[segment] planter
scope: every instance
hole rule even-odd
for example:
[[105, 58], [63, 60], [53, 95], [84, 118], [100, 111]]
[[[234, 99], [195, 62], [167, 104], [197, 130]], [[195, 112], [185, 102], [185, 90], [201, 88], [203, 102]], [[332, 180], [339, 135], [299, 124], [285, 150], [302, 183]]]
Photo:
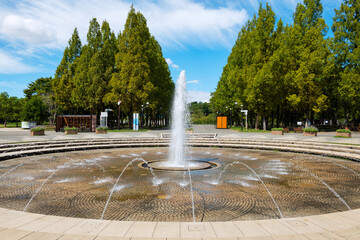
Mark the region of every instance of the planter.
[[107, 134], [107, 130], [96, 130], [96, 134]]
[[38, 136], [45, 135], [45, 131], [43, 130], [41, 131], [30, 131], [30, 135], [33, 136]]
[[272, 130], [271, 133], [273, 135], [283, 135], [284, 133], [284, 131], [276, 130]]
[[66, 135], [71, 134], [76, 134], [79, 132], [76, 130], [65, 130], [65, 133]]
[[346, 133], [336, 132], [336, 136], [343, 137], [349, 137], [350, 139], [351, 135], [351, 132]]
[[317, 136], [317, 132], [315, 132], [303, 131], [303, 135], [306, 136]]
[[188, 134], [191, 134], [195, 131], [191, 130], [186, 130], [187, 135]]

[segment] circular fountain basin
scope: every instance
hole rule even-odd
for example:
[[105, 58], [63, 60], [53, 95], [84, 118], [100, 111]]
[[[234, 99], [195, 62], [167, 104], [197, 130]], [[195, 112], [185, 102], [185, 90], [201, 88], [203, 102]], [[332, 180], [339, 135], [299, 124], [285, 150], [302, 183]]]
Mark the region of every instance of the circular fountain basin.
[[145, 161], [150, 164], [159, 163], [169, 155], [168, 148], [162, 147], [138, 148], [104, 149], [50, 154], [17, 158], [0, 162], [0, 207], [22, 211], [28, 205], [26, 212], [69, 217], [100, 219], [109, 198], [109, 202], [103, 219], [109, 220], [182, 222], [193, 221], [193, 207], [196, 221], [228, 221], [270, 219], [279, 218], [281, 213], [286, 218], [315, 215], [348, 210], [344, 202], [352, 209], [360, 208], [360, 163], [338, 159], [305, 154], [255, 150], [208, 148], [190, 148], [192, 159], [208, 164], [216, 163], [217, 167], [207, 168], [203, 170], [195, 169], [190, 172], [184, 171], [153, 170], [144, 166]]
[[175, 171], [188, 171], [205, 170], [214, 168], [219, 166], [219, 164], [212, 162], [200, 161], [190, 160], [188, 161], [187, 161], [182, 164], [174, 164], [168, 161], [154, 161], [150, 162], [147, 164], [142, 164], [141, 163], [142, 167], [146, 167], [158, 170]]

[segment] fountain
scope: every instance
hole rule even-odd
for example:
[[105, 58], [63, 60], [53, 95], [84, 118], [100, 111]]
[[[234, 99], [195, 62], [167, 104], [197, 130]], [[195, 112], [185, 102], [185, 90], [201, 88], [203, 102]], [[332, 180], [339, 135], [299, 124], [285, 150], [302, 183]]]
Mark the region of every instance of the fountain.
[[[233, 139], [220, 139], [211, 140], [197, 139], [187, 140], [185, 130], [187, 123], [186, 94], [186, 73], [182, 70], [177, 81], [172, 114], [172, 129], [170, 147], [166, 147], [167, 139], [135, 139], [129, 140], [113, 139], [105, 143], [103, 139], [86, 140], [79, 142], [75, 141], [44, 143], [39, 146], [23, 144], [24, 148], [0, 146], [0, 156], [13, 154], [12, 159], [0, 162], [0, 207], [29, 212], [61, 216], [111, 220], [184, 222], [229, 221], [297, 217], [360, 208], [360, 166], [355, 162], [303, 154], [256, 150], [257, 146], [262, 147], [272, 145], [268, 140], [261, 142], [248, 140], [244, 143]], [[343, 155], [349, 151], [360, 151], [360, 147], [349, 148], [336, 146]], [[20, 155], [33, 152], [41, 151], [42, 157], [24, 157]], [[315, 143], [310, 143], [302, 148], [293, 148], [297, 151], [306, 153]], [[191, 157], [187, 147], [192, 144]], [[278, 142], [274, 142], [274, 149], [278, 150]], [[147, 142], [146, 147], [138, 142]], [[58, 153], [53, 149], [64, 150]], [[256, 148], [250, 150], [239, 148]]]
[[166, 161], [159, 161], [151, 162], [147, 165], [153, 169], [177, 171], [198, 170], [208, 169], [217, 166], [216, 164], [203, 161], [189, 161], [188, 153], [186, 150], [186, 135], [185, 130], [188, 123], [188, 113], [186, 97], [187, 94], [185, 70], [182, 70], [177, 81], [176, 85], [175, 94], [173, 102], [172, 113], [172, 128], [171, 141], [169, 155], [169, 159]]

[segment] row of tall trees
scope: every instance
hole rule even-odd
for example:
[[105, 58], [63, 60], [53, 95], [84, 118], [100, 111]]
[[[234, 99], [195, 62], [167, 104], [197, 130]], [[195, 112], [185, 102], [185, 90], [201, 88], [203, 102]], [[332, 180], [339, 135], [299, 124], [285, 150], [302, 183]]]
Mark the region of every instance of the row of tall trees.
[[106, 108], [117, 109], [117, 103], [121, 99], [121, 110], [129, 116], [130, 123], [134, 111], [141, 112], [141, 106], [148, 102], [150, 103], [148, 107], [155, 112], [160, 110], [168, 113], [174, 89], [168, 66], [162, 54], [162, 50], [159, 44], [151, 34], [147, 26], [147, 22], [144, 16], [131, 7], [126, 22], [124, 30], [116, 36], [111, 30], [108, 22], [104, 21], [101, 26], [94, 17], [91, 21], [87, 35], [87, 43], [82, 45], [76, 28], [64, 52], [61, 62], [57, 68], [52, 84], [55, 101], [61, 112], [69, 114], [98, 114]]
[[121, 100], [121, 116], [132, 124], [132, 112], [143, 112], [146, 107], [146, 121], [156, 123], [160, 115], [162, 120], [169, 111], [175, 85], [171, 78], [169, 68], [162, 54], [162, 50], [159, 44], [151, 34], [147, 26], [147, 22], [144, 16], [131, 7], [126, 22], [124, 30], [116, 36], [111, 30], [108, 22], [104, 20], [101, 26], [95, 17], [90, 22], [86, 44], [82, 44], [76, 27], [64, 51], [62, 59], [56, 70], [54, 78], [40, 78], [30, 83], [24, 91], [25, 99], [20, 99], [13, 97], [9, 97], [7, 93], [0, 93], [0, 122], [12, 121], [16, 122], [20, 120], [54, 123], [56, 114], [98, 114], [106, 109], [118, 110], [118, 101]]
[[253, 126], [258, 127], [260, 118], [262, 118], [264, 130], [270, 123], [284, 126], [295, 125], [298, 120], [306, 120], [307, 125], [315, 120], [331, 119], [336, 123], [338, 118], [350, 118], [355, 125], [360, 115], [359, 101], [360, 97], [360, 71], [359, 67], [360, 51], [359, 47], [360, 35], [360, 2], [356, 0], [344, 0], [339, 10], [335, 10], [336, 14], [332, 28], [334, 34], [334, 38], [326, 38], [328, 28], [322, 16], [323, 8], [320, 0], [304, 0], [303, 3], [299, 3], [293, 16], [293, 23], [285, 26], [280, 18], [276, 23], [276, 17], [269, 3], [264, 7], [260, 4], [259, 11], [241, 30], [224, 69], [216, 90], [212, 95], [211, 104], [214, 111], [224, 111], [225, 107], [234, 107], [234, 103], [237, 102], [250, 112], [250, 120]]

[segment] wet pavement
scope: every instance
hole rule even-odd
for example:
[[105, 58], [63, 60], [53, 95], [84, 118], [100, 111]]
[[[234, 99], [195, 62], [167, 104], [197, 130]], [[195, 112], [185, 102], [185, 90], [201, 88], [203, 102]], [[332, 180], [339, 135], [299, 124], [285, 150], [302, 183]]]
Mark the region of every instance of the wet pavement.
[[[100, 219], [111, 191], [114, 190], [103, 219], [129, 221], [146, 221], [183, 222], [193, 221], [192, 200], [194, 204], [195, 222], [230, 221], [289, 218], [337, 212], [360, 208], [360, 164], [351, 161], [301, 154], [254, 150], [199, 148], [190, 148], [191, 159], [215, 162], [221, 166], [215, 169], [191, 171], [191, 186], [187, 171], [181, 172], [154, 170], [152, 175], [150, 170], [137, 166], [144, 163], [141, 159], [148, 161], [166, 160], [168, 155], [167, 148], [143, 148], [139, 149], [109, 149], [51, 154], [7, 160], [0, 163], [0, 207], [17, 210], [42, 214], [81, 218]], [[121, 173], [122, 175], [117, 184], [113, 185]], [[124, 170], [130, 161], [134, 162]]]

